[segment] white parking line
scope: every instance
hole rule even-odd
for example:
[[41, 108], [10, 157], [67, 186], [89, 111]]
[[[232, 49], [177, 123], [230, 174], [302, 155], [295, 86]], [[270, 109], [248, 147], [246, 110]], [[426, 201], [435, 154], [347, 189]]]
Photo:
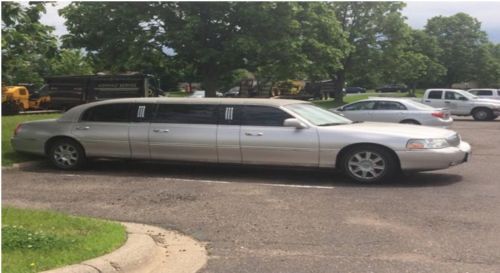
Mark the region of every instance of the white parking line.
[[[305, 185], [283, 184], [260, 183], [245, 182], [242, 182], [248, 184], [265, 186], [278, 187], [299, 188], [325, 189], [334, 189], [334, 187], [332, 186], [323, 186]], [[163, 178], [166, 180], [175, 181], [196, 182], [201, 183], [222, 184], [228, 184], [243, 183], [241, 182], [236, 182], [215, 180], [195, 179], [172, 178], [171, 178]]]

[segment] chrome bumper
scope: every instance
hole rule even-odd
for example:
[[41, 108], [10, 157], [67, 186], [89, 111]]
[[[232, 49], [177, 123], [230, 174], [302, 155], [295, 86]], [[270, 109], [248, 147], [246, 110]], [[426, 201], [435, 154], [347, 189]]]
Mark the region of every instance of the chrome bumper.
[[409, 171], [420, 171], [444, 169], [463, 163], [469, 160], [471, 152], [471, 147], [467, 142], [461, 141], [458, 147], [451, 147], [440, 149], [397, 151], [396, 152], [400, 160], [401, 169]]

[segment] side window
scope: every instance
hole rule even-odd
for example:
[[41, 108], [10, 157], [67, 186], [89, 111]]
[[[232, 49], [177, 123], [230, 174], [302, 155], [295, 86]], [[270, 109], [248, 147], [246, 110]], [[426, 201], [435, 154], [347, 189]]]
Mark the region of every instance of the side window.
[[375, 108], [377, 110], [406, 110], [406, 107], [402, 104], [398, 102], [384, 101], [378, 101]]
[[241, 106], [235, 105], [221, 105], [219, 106], [218, 117], [218, 123], [224, 125], [240, 125], [241, 123]]
[[243, 121], [243, 125], [258, 126], [283, 126], [284, 121], [289, 118], [292, 118], [292, 116], [280, 109], [272, 107], [264, 106], [246, 106], [242, 109], [244, 109]]
[[26, 89], [22, 88], [19, 89], [19, 93], [22, 97], [23, 96], [27, 95]]
[[428, 99], [442, 99], [442, 97], [443, 91], [430, 91], [428, 95]]
[[477, 95], [484, 96], [492, 96], [493, 94], [493, 92], [489, 90], [481, 90], [477, 92]]
[[159, 104], [157, 112], [152, 122], [158, 123], [199, 124], [217, 124], [217, 105], [209, 105], [187, 104]]
[[498, 90], [497, 93], [498, 96], [500, 96], [500, 90]]
[[109, 104], [96, 106], [89, 109], [85, 111], [81, 118], [81, 121], [100, 122], [129, 122], [129, 109], [130, 104], [122, 103], [120, 104]]
[[345, 112], [346, 111], [350, 111], [367, 110], [373, 110], [375, 105], [375, 101], [364, 101], [366, 102], [353, 103], [355, 104], [348, 105], [343, 108]]
[[152, 118], [156, 105], [154, 104], [148, 103], [144, 103], [146, 104], [134, 104], [131, 106], [130, 113], [130, 120], [133, 122], [150, 122]]
[[448, 100], [461, 100], [461, 98], [465, 98], [465, 97], [458, 93], [450, 91], [446, 91], [448, 92], [445, 92], [445, 99]]

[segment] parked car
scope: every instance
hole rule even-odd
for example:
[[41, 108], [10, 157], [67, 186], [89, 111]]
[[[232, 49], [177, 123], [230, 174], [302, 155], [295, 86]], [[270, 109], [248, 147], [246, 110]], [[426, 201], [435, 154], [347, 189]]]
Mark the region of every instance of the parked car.
[[400, 84], [389, 84], [375, 89], [376, 92], [406, 92], [408, 91], [408, 87], [406, 85]]
[[[205, 98], [206, 96], [206, 91], [202, 90], [198, 90], [196, 91], [195, 91], [190, 95], [187, 97], [192, 98]], [[222, 97], [223, 95], [222, 93], [217, 91], [216, 93], [216, 97]]]
[[449, 110], [443, 109], [437, 109], [409, 99], [393, 98], [371, 98], [345, 105], [341, 107], [331, 110], [342, 114], [349, 119], [355, 121], [371, 121], [382, 122], [403, 123], [421, 125], [442, 127], [446, 128], [452, 124], [453, 120], [450, 115]]
[[491, 99], [500, 100], [500, 89], [470, 89], [466, 91], [480, 98]]
[[475, 120], [482, 121], [495, 120], [500, 114], [500, 101], [496, 100], [479, 98], [466, 91], [455, 89], [427, 89], [422, 99], [422, 103], [429, 105], [436, 108], [445, 108], [449, 109], [452, 115], [463, 116], [468, 116], [472, 115]]
[[344, 90], [345, 93], [366, 93], [366, 89], [362, 87], [345, 87]]
[[234, 87], [230, 89], [222, 95], [225, 97], [238, 97], [240, 92], [240, 88], [241, 87], [238, 86]]
[[308, 102], [292, 100], [260, 99], [176, 98], [139, 98], [110, 100], [85, 104], [71, 109], [57, 119], [20, 123], [11, 141], [15, 151], [45, 155], [58, 169], [71, 170], [81, 168], [87, 159], [105, 157], [150, 160], [163, 160], [222, 163], [338, 168], [342, 170], [352, 179], [362, 182], [376, 182], [388, 179], [400, 171], [418, 171], [444, 169], [467, 161], [471, 148], [456, 132], [446, 129], [399, 124], [381, 123], [355, 123], [341, 116], [318, 107]]

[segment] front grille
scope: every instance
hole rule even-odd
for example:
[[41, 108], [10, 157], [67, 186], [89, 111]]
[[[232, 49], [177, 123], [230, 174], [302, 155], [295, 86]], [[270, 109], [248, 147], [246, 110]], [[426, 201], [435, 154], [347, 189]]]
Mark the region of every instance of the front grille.
[[447, 142], [448, 142], [450, 146], [456, 147], [459, 146], [461, 139], [460, 141], [460, 136], [459, 134], [456, 134], [452, 135], [453, 136], [447, 138]]

